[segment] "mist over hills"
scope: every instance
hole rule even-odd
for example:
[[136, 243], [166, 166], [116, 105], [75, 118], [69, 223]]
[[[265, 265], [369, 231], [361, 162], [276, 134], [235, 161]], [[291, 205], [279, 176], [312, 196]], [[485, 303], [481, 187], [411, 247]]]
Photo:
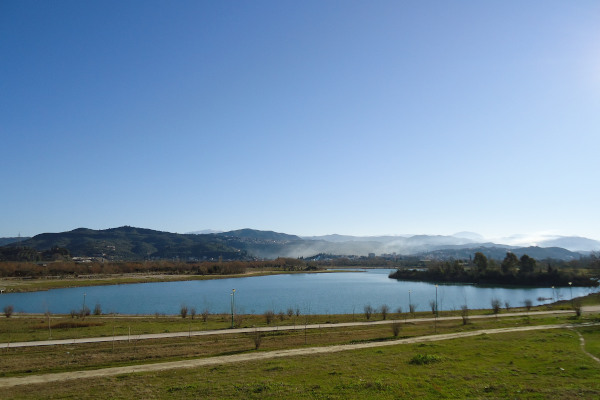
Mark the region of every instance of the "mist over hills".
[[[361, 237], [335, 234], [322, 236], [304, 237], [279, 232], [242, 229], [225, 232], [197, 233], [179, 234], [125, 226], [103, 230], [81, 228], [61, 233], [45, 233], [29, 238], [20, 238], [17, 246], [24, 246], [43, 251], [56, 247], [67, 248], [72, 256], [89, 257], [99, 257], [118, 260], [169, 259], [176, 258], [186, 260], [224, 259], [229, 260], [256, 258], [271, 259], [279, 257], [309, 257], [319, 254], [354, 256], [366, 256], [370, 254], [394, 256], [415, 256], [428, 259], [468, 259], [479, 250], [489, 258], [502, 259], [508, 250], [518, 255], [527, 254], [538, 259], [551, 258], [565, 260], [576, 259], [589, 252], [600, 250], [600, 242], [582, 237], [548, 237], [531, 245], [519, 246], [476, 240], [485, 240], [482, 236], [471, 232], [462, 232], [452, 235], [421, 235], [369, 236]], [[4, 247], [16, 246], [15, 241], [9, 240]]]

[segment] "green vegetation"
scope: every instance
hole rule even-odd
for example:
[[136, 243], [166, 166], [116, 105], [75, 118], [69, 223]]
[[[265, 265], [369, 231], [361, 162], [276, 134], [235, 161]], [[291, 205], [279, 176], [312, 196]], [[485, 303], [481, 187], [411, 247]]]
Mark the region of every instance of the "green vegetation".
[[[547, 260], [543, 263], [539, 263], [534, 259], [525, 254], [519, 260], [514, 253], [508, 252], [499, 267], [494, 260], [488, 260], [484, 254], [477, 252], [472, 263], [466, 263], [458, 260], [443, 262], [432, 262], [425, 268], [407, 268], [399, 269], [389, 276], [394, 279], [439, 282], [451, 282], [531, 286], [567, 286], [571, 284], [575, 286], [598, 286], [598, 282], [595, 278], [600, 274], [600, 259], [596, 255], [571, 263], [562, 262], [559, 266], [552, 266], [553, 261]], [[560, 262], [554, 260], [555, 264]]]
[[[85, 390], [81, 390], [81, 381], [72, 381], [13, 387], [2, 396], [8, 398], [128, 398], [141, 396], [147, 398], [206, 398], [213, 399], [246, 398], [266, 399], [285, 398], [309, 399], [318, 398], [340, 399], [451, 398], [594, 398], [600, 396], [600, 365], [580, 350], [578, 333], [565, 329], [522, 332], [478, 336], [437, 342], [409, 344], [308, 356], [302, 356], [136, 374], [126, 374], [85, 381]], [[43, 349], [13, 349], [1, 353], [0, 373], [5, 377], [123, 365], [257, 351], [254, 334], [198, 338], [182, 338], [157, 341], [138, 341], [70, 346], [59, 346]], [[264, 333], [260, 340], [259, 351], [270, 351], [282, 348], [317, 346], [360, 341], [379, 341], [389, 339], [389, 327], [372, 325], [365, 327], [339, 329]], [[438, 330], [444, 333], [465, 329], [476, 329], [567, 321], [569, 317], [546, 317], [539, 320], [533, 317], [529, 322], [524, 318], [495, 319], [481, 320], [465, 328], [457, 321], [438, 324]], [[581, 327], [579, 331], [586, 337], [586, 350], [597, 356], [600, 349], [600, 336], [597, 329]], [[433, 328], [430, 323], [406, 324], [404, 334], [408, 337], [430, 334]]]

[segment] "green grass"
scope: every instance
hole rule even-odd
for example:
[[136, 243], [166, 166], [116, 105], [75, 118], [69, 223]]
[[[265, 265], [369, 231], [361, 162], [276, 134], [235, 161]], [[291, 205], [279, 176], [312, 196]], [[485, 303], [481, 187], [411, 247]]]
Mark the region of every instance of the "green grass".
[[[572, 399], [600, 397], [600, 365], [581, 352], [577, 333], [566, 329], [481, 336], [433, 343], [424, 343], [310, 356], [295, 357], [198, 368], [139, 374], [131, 374], [86, 381], [83, 391], [81, 380], [11, 388], [5, 398], [143, 398], [164, 399], [195, 398], [218, 399], [277, 399], [284, 398], [307, 399], [386, 399], [409, 398], [437, 399], [474, 398]], [[421, 365], [411, 364], [411, 360], [418, 354], [434, 355], [437, 362]], [[598, 335], [586, 331], [586, 335]]]

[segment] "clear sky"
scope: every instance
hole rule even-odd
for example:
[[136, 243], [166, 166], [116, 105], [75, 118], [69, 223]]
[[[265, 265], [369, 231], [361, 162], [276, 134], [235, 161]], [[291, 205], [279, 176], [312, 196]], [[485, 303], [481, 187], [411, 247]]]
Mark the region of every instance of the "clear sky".
[[339, 234], [367, 235], [412, 233], [447, 234], [467, 230], [492, 238], [515, 233], [543, 232], [600, 238], [600, 7], [599, 1], [444, 1], [224, 1], [6, 1], [0, 1], [0, 174], [0, 236], [27, 236], [84, 227], [99, 229], [128, 225], [181, 233], [209, 228], [227, 230], [247, 227], [302, 235]]

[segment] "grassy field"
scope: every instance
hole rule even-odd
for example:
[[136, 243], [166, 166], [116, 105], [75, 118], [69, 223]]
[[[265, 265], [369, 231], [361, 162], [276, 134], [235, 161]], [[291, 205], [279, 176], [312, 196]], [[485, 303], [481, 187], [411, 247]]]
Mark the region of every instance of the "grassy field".
[[[600, 366], [581, 350], [577, 333], [567, 329], [556, 330], [485, 335], [432, 343], [410, 344], [329, 354], [297, 357], [152, 373], [130, 374], [84, 381], [77, 380], [39, 385], [17, 386], [2, 394], [2, 398], [279, 398], [321, 399], [374, 398], [600, 398]], [[295, 325], [297, 330], [262, 333], [259, 350], [255, 349], [253, 334], [232, 334], [150, 340], [136, 340], [138, 334], [227, 328], [231, 321], [229, 315], [213, 315], [206, 321], [160, 316], [131, 317], [119, 316], [91, 316], [83, 320], [60, 315], [50, 320], [53, 338], [72, 338], [131, 334], [131, 341], [24, 348], [0, 349], [0, 377], [24, 376], [48, 373], [102, 368], [285, 349], [355, 343], [388, 341], [395, 338], [390, 325], [369, 324], [365, 326], [339, 328], [303, 329], [304, 324], [323, 324], [365, 320], [364, 315], [290, 316], [276, 317], [269, 326]], [[532, 312], [530, 316], [472, 319], [464, 326], [461, 320], [401, 323], [398, 338], [408, 338], [439, 333], [473, 331], [481, 329], [566, 323], [599, 322], [599, 314], [590, 314], [577, 318], [573, 315], [537, 315]], [[43, 316], [19, 316], [0, 320], [0, 342], [49, 339], [48, 320]], [[600, 329], [581, 326], [577, 329], [585, 338], [587, 351], [600, 358]], [[264, 316], [243, 316], [240, 326], [267, 326]], [[586, 304], [598, 304], [600, 299], [595, 295], [584, 300]], [[477, 310], [470, 314], [490, 314], [490, 310]], [[431, 317], [432, 313], [417, 313], [416, 317]], [[380, 321], [380, 314], [371, 318]]]
[[[487, 398], [579, 399], [600, 397], [600, 365], [580, 351], [578, 334], [570, 330], [559, 330], [490, 335], [432, 343], [412, 344], [312, 356], [305, 356], [190, 369], [173, 370], [155, 373], [129, 374], [83, 382], [71, 381], [11, 388], [4, 398], [169, 398], [205, 398], [209, 399], [252, 398], [260, 399], [283, 398], [312, 399]], [[599, 348], [600, 334], [596, 329], [580, 328], [588, 343], [587, 349]]]

